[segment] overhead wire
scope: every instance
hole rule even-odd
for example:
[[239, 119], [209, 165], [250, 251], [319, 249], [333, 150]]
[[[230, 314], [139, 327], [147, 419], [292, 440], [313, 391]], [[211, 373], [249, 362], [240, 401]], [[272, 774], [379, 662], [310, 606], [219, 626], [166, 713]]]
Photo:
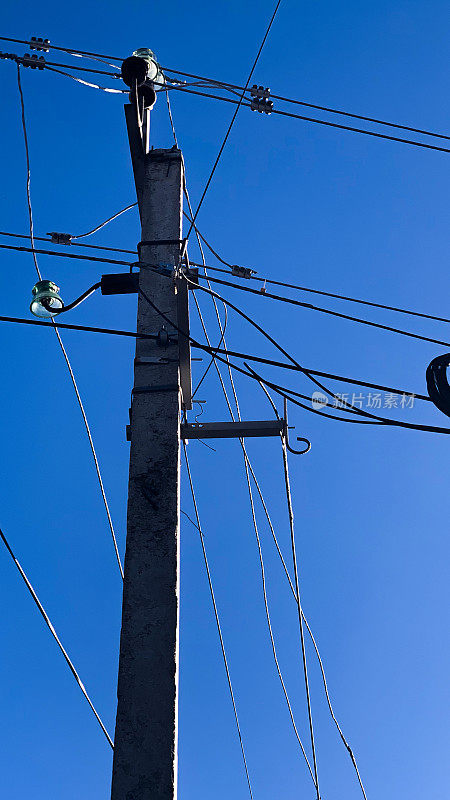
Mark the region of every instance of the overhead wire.
[[187, 452], [186, 444], [183, 441], [183, 446], [186, 466], [190, 490], [197, 524], [197, 528], [199, 532], [202, 551], [209, 588], [218, 633], [220, 642], [221, 651], [226, 673], [230, 696], [232, 703], [238, 736], [250, 797], [253, 800], [253, 795], [251, 782], [246, 758], [245, 751], [233, 689], [220, 621], [209, 565], [204, 537], [200, 520], [193, 482]]
[[[319, 110], [377, 124], [387, 127], [395, 128], [446, 140], [450, 140], [450, 136], [436, 132], [392, 122], [372, 117], [362, 115], [326, 106], [319, 105], [296, 99], [276, 94], [270, 91], [270, 98], [289, 103]], [[173, 73], [196, 79], [210, 84], [210, 85], [229, 90], [233, 89], [238, 92], [242, 91], [243, 87], [235, 84], [226, 83], [218, 80], [180, 71], [174, 70], [164, 67], [165, 72]], [[246, 92], [250, 91], [247, 87]]]
[[288, 510], [294, 578], [294, 582], [297, 602], [302, 661], [307, 703], [309, 728], [316, 790], [317, 790], [317, 800], [320, 800], [320, 796], [318, 772], [315, 741], [308, 674], [306, 649], [303, 626], [303, 616], [302, 612], [296, 548], [293, 510], [290, 485], [286, 442], [285, 437], [281, 437], [285, 481], [286, 497]]
[[[279, 115], [285, 117], [318, 124], [333, 128], [339, 129], [370, 136], [381, 139], [396, 142], [427, 149], [446, 153], [450, 153], [450, 149], [427, 143], [394, 136], [365, 129], [344, 125], [334, 122], [297, 114], [279, 109], [271, 108], [270, 115]], [[230, 98], [199, 91], [191, 88], [184, 88], [178, 85], [174, 90], [186, 93], [237, 105], [239, 101]], [[239, 103], [239, 107], [243, 107], [252, 108], [251, 104], [243, 101]]]
[[273, 13], [266, 30], [262, 41], [250, 71], [243, 91], [238, 101], [236, 101], [237, 105], [234, 113], [226, 132], [202, 194], [199, 202], [193, 215], [191, 224], [186, 237], [187, 242], [190, 233], [195, 222], [211, 182], [220, 159], [233, 126], [244, 97], [246, 90], [251, 79], [266, 41], [282, 0], [278, 0]]
[[[333, 298], [352, 302], [373, 307], [442, 322], [450, 323], [450, 318], [438, 316], [399, 307], [362, 299], [303, 286], [304, 285], [294, 284], [257, 275], [254, 270], [234, 264], [227, 261], [215, 250], [200, 231], [197, 231], [203, 242], [221, 263], [230, 268], [231, 273], [227, 271], [208, 266], [208, 269], [221, 272], [239, 277], [234, 274], [232, 270], [237, 268], [245, 270], [250, 273], [245, 279], [278, 286], [321, 295]], [[192, 261], [190, 261], [192, 266], [201, 266]], [[265, 288], [264, 292], [260, 289], [260, 293], [265, 293]], [[184, 212], [188, 219], [190, 217]]]
[[15, 555], [3, 531], [0, 528], [0, 536], [8, 552], [24, 582], [32, 598], [57, 644], [69, 668], [91, 709], [106, 738], [112, 749], [114, 749], [113, 742], [106, 729], [88, 694], [86, 689], [77, 672], [67, 652], [63, 646], [58, 636], [54, 627], [25, 572]]
[[[339, 733], [340, 737], [350, 756], [364, 799], [367, 800], [366, 794], [354, 753], [343, 732], [335, 715], [330, 696], [324, 667], [320, 653], [314, 636], [304, 612], [298, 597], [282, 554], [269, 517], [267, 513], [267, 517], [271, 529], [276, 548], [296, 604], [308, 631], [317, 657], [321, 673], [327, 704], [333, 721]], [[263, 383], [260, 383], [261, 388], [265, 394], [274, 412], [276, 418], [279, 420], [280, 418], [276, 405]], [[283, 444], [284, 438], [282, 434], [281, 439]], [[289, 483], [289, 474], [288, 476], [288, 485]], [[286, 472], [284, 468], [285, 476]]]
[[[106, 251], [124, 253], [132, 255], [137, 255], [137, 250], [132, 250], [105, 246], [68, 241], [63, 243], [59, 242], [47, 237], [38, 236], [34, 236], [34, 241], [41, 241], [63, 246], [64, 247], [71, 246]], [[29, 235], [20, 234], [9, 232], [0, 231], [0, 235], [15, 238], [29, 239]], [[64, 253], [59, 255], [63, 257]]]
[[75, 235], [71, 235], [71, 240], [76, 240], [87, 237], [97, 232], [108, 224], [126, 212], [138, 205], [137, 201], [128, 205], [119, 211], [109, 217], [104, 221], [99, 224], [92, 229], [84, 233], [79, 234]]
[[[338, 401], [338, 399], [336, 395], [313, 376], [294, 358], [269, 334], [263, 328], [244, 312], [228, 300], [207, 288], [202, 286], [198, 287], [203, 291], [214, 295], [219, 299], [226, 303], [237, 313], [257, 330], [297, 367], [310, 381], [316, 385], [323, 391]], [[340, 400], [342, 407], [353, 410], [355, 413], [368, 418], [385, 421], [386, 420], [354, 406], [341, 398]], [[416, 428], [415, 424], [396, 421], [387, 421], [391, 425], [398, 425], [402, 427]], [[423, 430], [431, 430], [438, 431], [431, 426], [419, 426]], [[192, 282], [185, 275], [184, 278], [188, 283]], [[268, 386], [268, 381], [263, 382]], [[440, 428], [438, 432], [442, 432]]]
[[[267, 623], [274, 661], [287, 705], [292, 725], [302, 753], [313, 781], [314, 777], [303, 743], [299, 735], [286, 687], [279, 664], [272, 627], [266, 589], [264, 562], [255, 511], [253, 495], [250, 479], [251, 474], [268, 518], [276, 544], [283, 562], [284, 563], [275, 534], [268, 515], [266, 504], [247, 452], [244, 438], [239, 438], [244, 460], [244, 465], [253, 525], [258, 548], [262, 579], [263, 596]], [[223, 304], [226, 313], [224, 325], [221, 321], [215, 298], [212, 297], [221, 336], [219, 344], [223, 342], [226, 355], [226, 359], [232, 391], [237, 412], [238, 419], [241, 420], [240, 407], [227, 352], [225, 333], [228, 317], [226, 304]], [[193, 396], [205, 378], [210, 367], [214, 364], [230, 415], [233, 422], [235, 418], [224, 382], [213, 353], [209, 365], [198, 383]], [[193, 295], [205, 337], [210, 347], [210, 341], [199, 305], [194, 290]], [[200, 239], [197, 233], [198, 246], [202, 257], [205, 275], [207, 277], [204, 255]], [[184, 180], [184, 189], [190, 212], [193, 217], [186, 180]]]
[[326, 314], [369, 326], [417, 339], [447, 346], [449, 343], [427, 337], [397, 328], [350, 315], [330, 309], [326, 309], [312, 304], [286, 297], [274, 294], [266, 291], [262, 293], [256, 289], [220, 279], [211, 276], [210, 281], [256, 295], [263, 298], [271, 299]]
[[[54, 329], [57, 340], [67, 367], [87, 434], [103, 502], [113, 542], [116, 557], [122, 580], [124, 575], [116, 538], [114, 527], [104, 487], [99, 464], [90, 427], [71, 363], [59, 332], [53, 319], [51, 319], [51, 325]], [[30, 238], [35, 266], [38, 277], [42, 280], [36, 256], [36, 251], [34, 247], [34, 240], [33, 221], [30, 186], [31, 182], [31, 174], [24, 100], [20, 77], [20, 66], [17, 64], [17, 73], [21, 110], [23, 133], [26, 153], [27, 173], [27, 184], [26, 182], [30, 230]]]

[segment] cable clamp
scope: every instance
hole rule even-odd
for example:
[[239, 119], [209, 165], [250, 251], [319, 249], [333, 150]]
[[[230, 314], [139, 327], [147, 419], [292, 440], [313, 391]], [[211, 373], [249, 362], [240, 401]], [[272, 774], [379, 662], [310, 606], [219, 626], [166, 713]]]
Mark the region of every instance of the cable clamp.
[[0, 51], [0, 59], [6, 60], [4, 59], [12, 60], [16, 62], [20, 62], [20, 58], [15, 54], [9, 53], [5, 53]]
[[26, 53], [23, 57], [19, 59], [20, 63], [25, 67], [29, 67], [33, 69], [37, 69], [42, 70], [45, 68], [45, 60], [44, 56], [39, 56], [39, 57], [35, 54], [31, 54]]
[[273, 101], [255, 98], [251, 102], [251, 110], [255, 110], [259, 112], [259, 113], [263, 113], [268, 115], [272, 113], [273, 107]]
[[70, 245], [73, 238], [71, 234], [66, 233], [52, 232], [48, 232], [47, 235], [51, 237], [51, 242], [55, 244], [64, 245]]
[[45, 40], [41, 37], [36, 37], [32, 36], [30, 40], [29, 45], [30, 49], [45, 52], [49, 52], [50, 46], [50, 40], [46, 38]]
[[261, 113], [270, 114], [273, 109], [273, 101], [270, 100], [270, 88], [261, 86], [254, 84], [250, 90], [251, 97], [253, 98], [251, 102], [251, 109]]
[[265, 100], [269, 99], [270, 95], [270, 88], [261, 86], [255, 84], [251, 87], [250, 92], [251, 96], [256, 98], [260, 98]]
[[252, 274], [255, 274], [255, 270], [241, 266], [237, 265], [232, 265], [231, 270], [232, 275], [237, 277], [249, 279], [252, 277]]

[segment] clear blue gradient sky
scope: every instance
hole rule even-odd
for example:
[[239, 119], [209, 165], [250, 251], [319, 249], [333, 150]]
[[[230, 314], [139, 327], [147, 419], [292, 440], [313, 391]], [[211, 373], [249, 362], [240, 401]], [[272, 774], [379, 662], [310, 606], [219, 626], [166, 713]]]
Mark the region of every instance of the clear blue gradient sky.
[[[370, 800], [442, 798], [448, 785], [448, 438], [425, 433], [331, 422], [298, 409], [290, 412], [297, 434], [311, 438], [311, 454], [290, 460], [304, 608], [320, 647], [337, 716], [354, 750]], [[261, 275], [448, 316], [448, 155], [242, 109], [197, 222], [228, 260], [255, 267]], [[1, 324], [2, 382], [1, 390], [2, 494], [0, 523], [39, 594], [111, 734], [114, 730], [121, 602], [121, 584], [82, 421], [55, 337], [50, 331]], [[254, 78], [279, 94], [449, 133], [448, 3], [440, 0], [283, 2]], [[311, 798], [315, 795], [293, 732], [272, 659], [263, 604], [259, 565], [238, 442], [218, 442], [214, 453], [196, 442], [188, 445], [256, 800]], [[98, 800], [109, 796], [111, 751], [4, 549], [0, 550], [2, 732], [0, 754], [3, 794], [10, 799]], [[141, 45], [153, 48], [163, 65], [243, 83], [272, 11], [272, 2], [101, 2], [70, 5], [44, 1], [3, 4], [0, 33], [14, 37], [43, 36], [60, 45], [126, 56]], [[50, 73], [22, 71], [29, 132], [35, 230], [82, 232], [135, 199], [121, 96], [107, 95]], [[179, 798], [246, 799], [248, 795], [196, 530], [182, 517], [182, 558]], [[231, 291], [227, 293], [308, 366], [424, 392], [426, 364], [443, 348]], [[63, 337], [75, 369], [92, 428], [123, 556], [129, 446], [125, 440], [132, 375], [133, 342], [67, 331]], [[177, 94], [171, 102], [193, 202], [197, 201], [232, 113], [229, 105]], [[307, 745], [307, 722], [295, 608], [268, 531], [258, 507], [272, 616], [280, 661], [300, 731]], [[2, 162], [0, 229], [26, 233], [25, 161], [14, 63], [2, 62]], [[317, 664], [308, 642], [312, 699], [323, 800], [355, 800], [361, 796], [350, 761], [328, 714]], [[288, 559], [289, 539], [279, 442], [270, 439], [247, 444]], [[2, 251], [1, 314], [26, 316], [35, 275], [31, 255]], [[69, 316], [74, 323], [134, 328], [136, 297], [93, 297]], [[56, 281], [69, 301], [100, 277], [97, 264], [40, 257], [43, 275]], [[93, 242], [132, 249], [140, 237], [134, 210], [91, 238]], [[228, 346], [277, 358], [275, 351], [248, 326], [230, 314]], [[450, 326], [366, 309], [366, 317], [450, 341]], [[270, 408], [256, 385], [237, 378], [243, 418], [270, 417]], [[228, 418], [213, 369], [201, 391], [205, 421]], [[152, 116], [152, 143], [159, 148], [172, 146], [165, 104], [160, 98]], [[447, 419], [427, 403], [386, 414], [444, 426]], [[219, 338], [207, 297], [200, 298], [213, 339]], [[309, 395], [308, 380], [291, 375], [289, 384]], [[183, 468], [182, 508], [192, 512]], [[324, 299], [322, 305], [353, 313], [350, 305]], [[4, 43], [3, 50], [23, 53], [26, 49]], [[193, 333], [201, 335], [194, 312]]]

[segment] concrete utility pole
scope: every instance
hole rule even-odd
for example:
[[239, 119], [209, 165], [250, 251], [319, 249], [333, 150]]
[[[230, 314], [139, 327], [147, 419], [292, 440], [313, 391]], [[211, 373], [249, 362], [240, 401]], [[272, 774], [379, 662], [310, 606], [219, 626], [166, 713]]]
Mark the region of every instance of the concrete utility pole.
[[[188, 340], [178, 335], [139, 293], [137, 319], [137, 333], [159, 334], [159, 341], [137, 339], [129, 436], [131, 442], [124, 588], [112, 785], [111, 800], [175, 800], [177, 793], [177, 721], [179, 594], [179, 482], [181, 402], [189, 408], [190, 371], [180, 382], [180, 359], [190, 368]], [[149, 111], [143, 96], [139, 120], [135, 103], [125, 107], [142, 229], [142, 244], [139, 249], [140, 264], [161, 265], [166, 274], [141, 266], [139, 274], [139, 287], [169, 319], [186, 331], [188, 323], [186, 282], [167, 274], [180, 264], [182, 225], [183, 168], [181, 153], [178, 149], [148, 151]], [[184, 379], [185, 397], [180, 391]]]

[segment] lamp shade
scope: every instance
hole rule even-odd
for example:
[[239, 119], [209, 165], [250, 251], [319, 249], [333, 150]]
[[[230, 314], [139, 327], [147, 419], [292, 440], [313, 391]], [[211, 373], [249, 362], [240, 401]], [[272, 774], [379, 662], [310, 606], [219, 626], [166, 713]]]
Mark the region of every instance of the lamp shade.
[[59, 287], [53, 282], [49, 280], [41, 280], [32, 288], [32, 300], [30, 306], [30, 310], [36, 317], [51, 317], [58, 313], [64, 308], [64, 304], [59, 294]]

